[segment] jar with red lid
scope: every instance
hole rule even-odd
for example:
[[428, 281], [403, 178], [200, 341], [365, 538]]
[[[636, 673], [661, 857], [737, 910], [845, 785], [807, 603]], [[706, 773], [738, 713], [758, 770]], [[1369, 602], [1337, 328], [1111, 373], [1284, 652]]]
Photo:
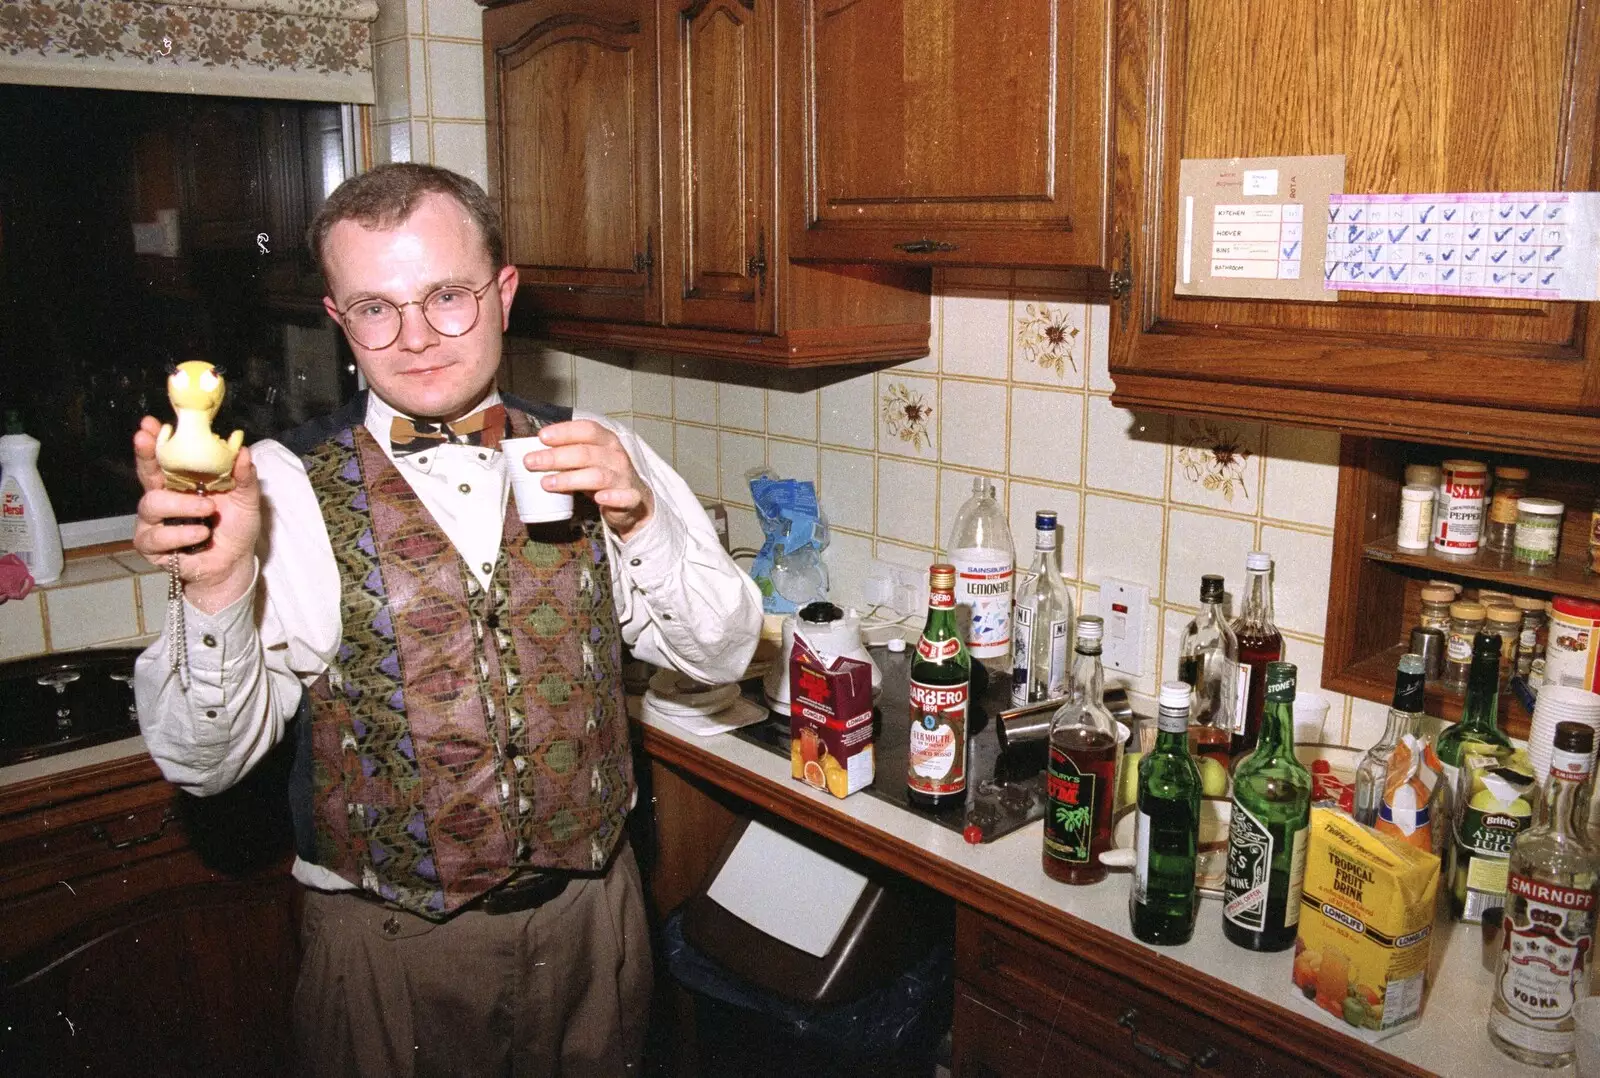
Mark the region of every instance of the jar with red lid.
[[1565, 596], [1551, 600], [1545, 661], [1544, 684], [1569, 685], [1595, 692], [1597, 683], [1597, 661], [1600, 657], [1600, 602]]
[[1441, 463], [1442, 474], [1435, 514], [1433, 546], [1437, 552], [1450, 555], [1472, 555], [1478, 553], [1483, 522], [1487, 468], [1483, 462], [1453, 459]]

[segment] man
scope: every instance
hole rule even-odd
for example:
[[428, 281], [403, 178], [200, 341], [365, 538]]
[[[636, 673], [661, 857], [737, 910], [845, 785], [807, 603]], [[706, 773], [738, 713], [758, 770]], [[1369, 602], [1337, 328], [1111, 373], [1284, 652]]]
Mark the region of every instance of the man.
[[[719, 547], [707, 517], [681, 478], [633, 434], [602, 419], [500, 398], [494, 383], [518, 271], [505, 263], [498, 216], [480, 188], [447, 170], [407, 164], [379, 167], [340, 186], [310, 228], [310, 243], [327, 277], [326, 311], [342, 326], [369, 388], [338, 414], [239, 452], [232, 492], [205, 496], [166, 490], [153, 454], [158, 422], [147, 416], [133, 442], [142, 486], [133, 545], [161, 565], [176, 551], [185, 593], [181, 634], [166, 634], [139, 659], [135, 689], [149, 751], [171, 781], [200, 796], [230, 787], [285, 735], [295, 739], [296, 877], [307, 886], [303, 967], [295, 1002], [296, 1040], [307, 1073], [344, 1075], [622, 1075], [638, 1068], [648, 1008], [649, 953], [637, 867], [621, 832], [634, 792], [618, 668], [622, 641], [638, 656], [708, 682], [729, 682], [746, 668], [760, 627], [759, 593]], [[522, 526], [509, 506], [498, 437], [538, 432], [548, 447], [525, 458], [547, 489], [586, 494], [573, 527]]]

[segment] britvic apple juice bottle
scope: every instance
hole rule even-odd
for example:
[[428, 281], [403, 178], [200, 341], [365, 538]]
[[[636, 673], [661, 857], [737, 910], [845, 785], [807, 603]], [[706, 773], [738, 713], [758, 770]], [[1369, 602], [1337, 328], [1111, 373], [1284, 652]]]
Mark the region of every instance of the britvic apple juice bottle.
[[956, 573], [952, 564], [941, 563], [931, 566], [928, 617], [910, 668], [909, 751], [907, 770], [907, 800], [914, 806], [934, 812], [960, 808], [965, 802], [967, 753], [967, 715], [970, 692], [971, 659], [956, 622], [954, 590]]

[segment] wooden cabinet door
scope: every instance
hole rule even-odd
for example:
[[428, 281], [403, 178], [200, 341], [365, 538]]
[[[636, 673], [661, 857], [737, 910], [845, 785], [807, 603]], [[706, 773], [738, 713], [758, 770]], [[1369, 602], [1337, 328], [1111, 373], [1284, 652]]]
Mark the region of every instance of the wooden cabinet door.
[[1183, 158], [1344, 154], [1346, 193], [1592, 190], [1597, 184], [1595, 145], [1600, 78], [1600, 7], [1580, 0], [1460, 0], [1117, 0], [1114, 255], [1132, 271], [1132, 290], [1113, 303], [1111, 370], [1119, 404], [1184, 411], [1246, 413], [1295, 423], [1498, 448], [1515, 447], [1594, 458], [1600, 452], [1600, 323], [1587, 303], [1344, 292], [1335, 303], [1177, 297], [1179, 166]]
[[800, 94], [805, 148], [793, 251], [796, 257], [864, 261], [904, 260], [1039, 266], [1101, 266], [1105, 264], [1109, 192], [1108, 171], [1110, 0], [988, 0], [795, 0], [780, 43], [793, 72], [785, 92]]
[[775, 231], [775, 109], [772, 0], [662, 0], [659, 12], [662, 99], [663, 251], [662, 268], [667, 324], [773, 333], [776, 258], [772, 253]]
[[660, 321], [659, 289], [654, 273], [659, 237], [656, 65], [656, 38], [653, 0], [525, 0], [484, 12], [485, 74], [491, 184], [503, 214], [508, 258], [520, 271], [524, 300], [538, 312], [646, 323]]

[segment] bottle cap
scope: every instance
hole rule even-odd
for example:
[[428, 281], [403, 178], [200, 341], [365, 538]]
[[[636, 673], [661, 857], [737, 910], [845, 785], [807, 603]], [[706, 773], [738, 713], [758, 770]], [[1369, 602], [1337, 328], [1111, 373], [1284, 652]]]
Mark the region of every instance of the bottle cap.
[[844, 612], [837, 606], [825, 600], [819, 600], [807, 604], [798, 611], [799, 620], [812, 624], [830, 624], [844, 618]]
[[1467, 621], [1481, 621], [1487, 616], [1487, 608], [1484, 604], [1469, 600], [1459, 600], [1452, 603], [1449, 609], [1450, 616], [1455, 619]]
[[1204, 574], [1201, 579], [1201, 586], [1200, 595], [1202, 603], [1209, 604], [1222, 602], [1224, 594], [1224, 577], [1217, 574]]
[[1551, 499], [1531, 497], [1517, 499], [1517, 512], [1541, 516], [1561, 517], [1564, 513], [1565, 507], [1562, 502]]
[[1447, 603], [1454, 602], [1457, 593], [1454, 588], [1444, 585], [1436, 585], [1430, 584], [1420, 589], [1420, 597], [1422, 601], [1434, 603]]
[[1401, 657], [1398, 664], [1398, 670], [1403, 673], [1421, 675], [1426, 674], [1426, 664], [1422, 655], [1408, 652]]
[[1578, 721], [1562, 721], [1557, 724], [1553, 746], [1557, 750], [1587, 754], [1594, 750], [1594, 730], [1586, 724]]
[[1487, 607], [1487, 622], [1508, 625], [1520, 625], [1522, 618], [1522, 611], [1514, 606], [1494, 604]]
[[935, 589], [946, 590], [953, 589], [955, 584], [955, 569], [952, 564], [944, 563], [936, 563], [930, 567], [930, 586]]
[[1159, 690], [1158, 705], [1161, 709], [1182, 710], [1187, 711], [1190, 707], [1192, 696], [1192, 688], [1187, 683], [1180, 681], [1167, 681], [1160, 684]]
[[1543, 612], [1547, 606], [1547, 600], [1537, 597], [1517, 595], [1512, 597], [1512, 606], [1522, 612], [1538, 611]]
[[1246, 563], [1247, 570], [1256, 571], [1263, 571], [1270, 570], [1273, 566], [1271, 553], [1254, 551], [1247, 554]]
[[1404, 483], [1437, 487], [1441, 476], [1441, 470], [1437, 465], [1421, 464], [1406, 465], [1404, 476]]
[[1078, 640], [1099, 642], [1103, 637], [1104, 633], [1104, 625], [1103, 618], [1097, 615], [1084, 615], [1078, 618], [1076, 634]]
[[1292, 702], [1296, 693], [1297, 667], [1292, 662], [1274, 661], [1267, 664], [1266, 677], [1266, 698], [1268, 702]]
[[1402, 501], [1413, 502], [1431, 501], [1436, 493], [1435, 488], [1418, 484], [1411, 484], [1403, 487], [1401, 493]]
[[885, 645], [887, 650], [891, 653], [898, 654], [905, 652], [907, 645], [905, 640], [900, 637], [896, 636], [889, 638]]
[[1497, 481], [1526, 481], [1529, 477], [1529, 470], [1525, 467], [1510, 465], [1495, 466], [1494, 470]]
[[1035, 516], [1035, 528], [1039, 531], [1054, 531], [1057, 525], [1057, 514], [1055, 510], [1037, 510]]
[[1493, 657], [1497, 662], [1502, 646], [1502, 637], [1498, 632], [1483, 630], [1478, 630], [1474, 636], [1473, 649], [1474, 657], [1483, 654]]

